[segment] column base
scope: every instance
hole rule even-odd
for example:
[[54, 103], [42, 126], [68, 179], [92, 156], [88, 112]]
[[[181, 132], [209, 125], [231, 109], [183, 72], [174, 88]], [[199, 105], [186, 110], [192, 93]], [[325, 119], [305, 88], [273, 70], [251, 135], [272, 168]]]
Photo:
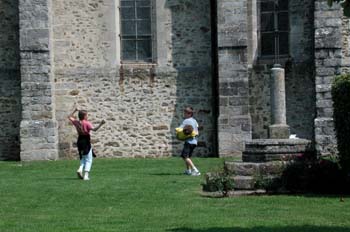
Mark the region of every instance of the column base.
[[269, 127], [269, 138], [272, 139], [288, 139], [290, 134], [290, 130], [288, 125], [284, 124], [275, 124], [270, 126]]

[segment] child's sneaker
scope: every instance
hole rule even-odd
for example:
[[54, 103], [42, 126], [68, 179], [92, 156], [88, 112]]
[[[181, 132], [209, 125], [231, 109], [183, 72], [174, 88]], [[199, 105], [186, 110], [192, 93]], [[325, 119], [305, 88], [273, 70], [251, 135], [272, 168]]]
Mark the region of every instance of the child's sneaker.
[[184, 173], [186, 175], [191, 175], [191, 170], [185, 170]]
[[84, 180], [89, 180], [89, 172], [85, 172], [84, 175], [83, 181]]
[[191, 175], [194, 176], [199, 176], [202, 174], [198, 171], [195, 170], [191, 172]]
[[81, 171], [77, 171], [77, 175], [79, 179], [83, 179], [83, 173]]

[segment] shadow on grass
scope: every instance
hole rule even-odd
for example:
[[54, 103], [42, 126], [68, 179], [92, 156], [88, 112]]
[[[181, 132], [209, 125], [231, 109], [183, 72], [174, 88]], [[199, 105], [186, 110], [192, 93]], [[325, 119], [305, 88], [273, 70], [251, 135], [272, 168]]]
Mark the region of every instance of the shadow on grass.
[[167, 230], [169, 232], [350, 232], [350, 228], [341, 227], [333, 226], [315, 226], [306, 225], [302, 226], [290, 226], [270, 227], [266, 227], [260, 226], [262, 227], [242, 228], [238, 227], [226, 228], [214, 228], [202, 229], [182, 228], [178, 228]]

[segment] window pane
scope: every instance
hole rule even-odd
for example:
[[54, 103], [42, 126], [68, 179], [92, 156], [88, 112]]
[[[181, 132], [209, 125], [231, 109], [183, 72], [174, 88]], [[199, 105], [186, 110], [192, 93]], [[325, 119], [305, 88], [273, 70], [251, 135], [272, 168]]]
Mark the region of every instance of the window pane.
[[122, 36], [132, 35], [136, 35], [136, 32], [135, 21], [122, 21], [121, 26], [121, 32]]
[[288, 0], [279, 0], [278, 3], [278, 10], [288, 10]]
[[135, 2], [133, 1], [121, 0], [121, 7], [125, 7], [126, 6], [131, 7], [129, 6], [134, 7], [135, 7]]
[[144, 40], [138, 40], [138, 59], [140, 60], [147, 61], [151, 61], [152, 57], [151, 56], [151, 39], [146, 39]]
[[272, 11], [274, 11], [274, 1], [262, 1], [261, 4], [261, 12]]
[[120, 16], [121, 20], [121, 59], [127, 61], [139, 61], [152, 62], [152, 48], [151, 25], [151, 0], [121, 0]]
[[289, 41], [288, 34], [287, 32], [283, 32], [279, 34], [279, 51], [280, 55], [285, 54], [289, 54]]
[[143, 20], [141, 21], [137, 21], [137, 34], [140, 35], [151, 35], [151, 26], [150, 21]]
[[262, 55], [274, 55], [275, 51], [274, 44], [275, 44], [274, 40], [275, 41], [273, 33], [264, 33], [262, 34], [261, 35], [261, 51]]
[[121, 8], [121, 18], [124, 19], [135, 19], [135, 8], [129, 7], [125, 8]]
[[137, 19], [145, 19], [149, 20], [151, 16], [151, 12], [149, 7], [138, 7], [137, 10]]
[[136, 60], [136, 41], [134, 40], [122, 40], [122, 59], [125, 60]]
[[141, 6], [145, 6], [149, 7], [151, 4], [150, 5], [150, 0], [137, 0], [136, 4], [139, 8]]
[[289, 25], [289, 23], [288, 12], [282, 12], [278, 13], [278, 30], [283, 31], [288, 31]]
[[274, 31], [274, 14], [272, 13], [265, 13], [261, 14], [261, 31]]

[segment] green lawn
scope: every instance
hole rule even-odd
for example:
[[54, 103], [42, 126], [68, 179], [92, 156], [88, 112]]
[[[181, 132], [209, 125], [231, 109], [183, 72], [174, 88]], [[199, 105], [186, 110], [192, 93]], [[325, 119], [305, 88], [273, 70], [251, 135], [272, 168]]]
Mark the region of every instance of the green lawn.
[[[341, 232], [350, 231], [350, 198], [345, 198], [345, 202], [340, 202], [338, 197], [320, 196], [258, 196], [227, 198], [210, 198], [201, 196], [201, 185], [203, 177], [182, 176], [183, 164], [181, 158], [169, 158], [165, 159], [95, 159], [90, 181], [77, 180], [75, 172], [79, 161], [32, 162], [28, 163], [6, 162], [0, 162], [0, 232], [54, 232], [129, 231], [208, 232], [318, 232]], [[211, 158], [193, 159], [203, 173], [221, 167], [224, 160]]]

